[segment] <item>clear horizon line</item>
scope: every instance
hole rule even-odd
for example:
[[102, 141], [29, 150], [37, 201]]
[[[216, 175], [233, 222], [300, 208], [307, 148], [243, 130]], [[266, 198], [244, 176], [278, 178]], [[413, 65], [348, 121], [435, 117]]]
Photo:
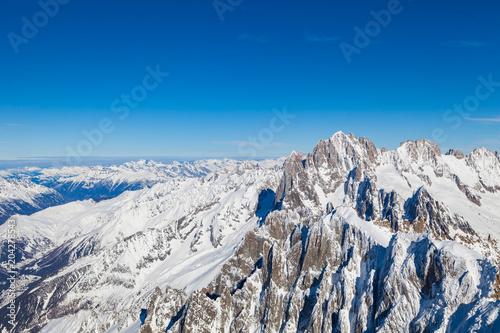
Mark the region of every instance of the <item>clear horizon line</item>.
[[[86, 161], [107, 159], [111, 160], [116, 159], [144, 159], [142, 160], [158, 158], [166, 159], [164, 158], [172, 159], [179, 158], [192, 160], [195, 159], [231, 159], [240, 160], [263, 159], [271, 159], [283, 157], [290, 155], [288, 154], [283, 154], [260, 156], [251, 157], [247, 156], [222, 155], [218, 156], [207, 156], [185, 155], [149, 155], [145, 156], [137, 155], [115, 156], [112, 155], [108, 156], [94, 156], [80, 157], [81, 159]], [[66, 159], [68, 156], [25, 156], [27, 157], [0, 158], [0, 162], [10, 162], [33, 161], [62, 160]]]

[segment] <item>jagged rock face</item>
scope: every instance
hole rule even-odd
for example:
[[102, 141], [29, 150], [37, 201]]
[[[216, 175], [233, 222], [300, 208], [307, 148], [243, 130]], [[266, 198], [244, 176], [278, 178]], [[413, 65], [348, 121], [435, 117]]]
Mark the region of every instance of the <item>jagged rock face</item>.
[[[167, 287], [164, 293], [157, 287], [150, 300], [148, 308], [146, 310], [146, 317], [141, 332], [148, 333], [158, 332], [170, 329], [180, 318], [186, 310], [186, 306], [184, 304], [187, 299], [187, 295], [182, 291]], [[165, 318], [171, 318], [169, 323], [165, 326], [163, 322]]]
[[423, 165], [429, 165], [435, 167], [439, 165], [439, 157], [442, 155], [437, 143], [426, 140], [418, 140], [414, 141], [410, 140], [400, 144], [401, 145], [395, 152], [398, 164], [403, 171], [411, 170], [415, 170], [415, 167], [422, 168]]
[[[453, 151], [444, 156], [436, 143], [425, 140], [408, 141], [401, 144], [395, 151], [379, 150], [367, 138], [359, 138], [339, 132], [326, 141], [320, 141], [311, 155], [306, 155], [295, 152], [285, 161], [282, 180], [275, 200], [278, 207], [285, 209], [294, 209], [305, 206], [313, 216], [320, 217], [331, 208], [347, 203], [356, 209], [360, 217], [368, 221], [377, 221], [391, 227], [393, 231], [407, 231], [422, 232], [431, 230], [437, 238], [453, 239], [458, 231], [471, 236], [475, 235], [474, 230], [468, 225], [468, 221], [455, 212], [442, 201], [445, 196], [442, 192], [432, 190], [447, 181], [446, 186], [455, 186], [468, 201], [480, 207], [482, 203], [482, 194], [486, 192], [495, 193], [500, 181], [498, 175], [493, 175], [496, 171], [500, 172], [497, 154], [484, 149], [478, 149], [465, 157], [458, 151]], [[415, 206], [416, 198], [423, 195], [420, 206], [416, 217]]]
[[318, 198], [314, 196], [312, 189], [308, 187], [309, 183], [307, 178], [306, 180], [307, 175], [303, 172], [305, 168], [304, 161], [305, 156], [302, 154], [297, 152], [293, 152], [283, 165], [283, 176], [279, 186], [276, 192], [275, 205], [281, 207], [283, 200], [286, 196], [290, 204], [296, 207], [303, 205], [297, 191], [290, 193], [293, 188], [299, 188], [310, 196], [314, 200], [318, 203]]
[[387, 225], [390, 229], [397, 232], [400, 228], [401, 219], [399, 217], [403, 215], [404, 209], [400, 196], [394, 191], [387, 192], [383, 190], [379, 190], [378, 195], [379, 208], [380, 216], [380, 221], [387, 221]]
[[351, 170], [355, 166], [359, 164], [367, 166], [373, 166], [377, 164], [379, 152], [372, 142], [366, 138], [361, 138], [357, 139], [352, 133], [346, 136], [341, 133], [338, 133], [325, 141], [321, 140], [314, 149], [312, 154], [308, 155], [306, 163], [308, 166], [323, 167], [331, 169], [340, 176]]
[[471, 235], [475, 235], [474, 231], [467, 222], [434, 199], [424, 188], [419, 188], [415, 194], [405, 202], [405, 209], [406, 215], [403, 217], [408, 220], [412, 227], [412, 231], [420, 233], [429, 230], [440, 239], [452, 239], [449, 228], [458, 229], [467, 234]]
[[[17, 229], [23, 250], [23, 257], [18, 259], [20, 275], [32, 277], [22, 285], [22, 295], [17, 298], [19, 308], [27, 309], [13, 332], [36, 332], [45, 327], [56, 332], [72, 327], [83, 332], [105, 332], [111, 329], [123, 330], [138, 319], [142, 309], [147, 313], [147, 305], [157, 286], [177, 281], [191, 292], [208, 283], [247, 232], [262, 223], [271, 208], [280, 173], [279, 162], [269, 165], [264, 162], [242, 162], [230, 170], [212, 173], [200, 178], [173, 179], [145, 190], [126, 193], [115, 199], [98, 203], [92, 201], [76, 202], [42, 211], [30, 217], [17, 217]], [[5, 298], [1, 297], [1, 313], [5, 312]], [[183, 294], [174, 291], [161, 299]], [[9, 327], [5, 321], [0, 323], [0, 329]], [[193, 277], [193, 267], [198, 267], [197, 272]], [[152, 331], [156, 331], [154, 323], [150, 323]], [[8, 253], [3, 248], [2, 257]]]
[[[500, 302], [487, 301], [485, 305], [479, 299], [491, 294], [497, 268], [487, 261], [474, 262], [437, 246], [425, 235], [395, 234], [386, 247], [380, 245], [360, 230], [344, 221], [342, 217], [331, 215], [309, 227], [301, 224], [299, 215], [292, 216], [275, 212], [270, 215], [264, 227], [256, 233], [251, 233], [208, 288], [193, 294], [185, 303], [181, 314], [166, 332], [234, 332], [252, 332], [256, 331], [277, 332], [372, 332], [409, 332], [444, 331], [462, 324], [462, 318], [455, 315], [464, 309], [463, 304], [479, 313], [482, 308], [490, 309], [480, 316], [493, 315]], [[165, 328], [172, 320], [168, 317], [154, 316], [150, 319]], [[477, 286], [478, 277], [483, 281]], [[496, 320], [492, 325], [500, 327]]]
[[[14, 331], [20, 331], [39, 332], [45, 325], [47, 321], [67, 315], [70, 315], [82, 310], [86, 310], [88, 304], [75, 302], [70, 302], [61, 306], [67, 294], [78, 282], [81, 277], [88, 271], [89, 267], [83, 267], [63, 276], [54, 278], [44, 283], [35, 283], [29, 287], [27, 291], [17, 298], [18, 305], [22, 307], [23, 311], [20, 311], [18, 316], [19, 324]], [[3, 309], [0, 314], [5, 316], [8, 313]]]
[[[294, 151], [284, 164], [282, 182], [277, 192], [276, 203], [288, 209], [304, 206], [305, 201], [312, 202], [315, 206], [313, 210], [316, 215], [324, 213], [323, 208], [318, 207], [321, 203], [319, 197], [333, 193], [343, 184], [350, 173], [356, 168], [358, 177], [364, 172], [371, 172], [377, 166], [379, 158], [379, 152], [370, 140], [363, 138], [358, 139], [351, 134], [347, 135], [339, 132], [327, 140], [321, 140], [315, 148], [312, 154], [305, 155]], [[322, 190], [318, 194], [318, 188]]]
[[475, 170], [479, 175], [479, 182], [486, 191], [496, 193], [494, 192], [500, 191], [500, 177], [497, 176], [500, 174], [500, 157], [498, 152], [492, 152], [484, 148], [480, 148], [473, 151], [473, 152], [466, 156], [465, 160], [467, 165]]
[[458, 188], [466, 195], [467, 199], [479, 206], [481, 205], [481, 196], [478, 194], [474, 194], [474, 192], [469, 186], [464, 184], [460, 179], [459, 177], [455, 175], [454, 178]]
[[[487, 190], [480, 174], [482, 170], [470, 162], [465, 162], [474, 169], [460, 174], [467, 182], [461, 180], [457, 173], [455, 162], [444, 159], [437, 144], [424, 140], [408, 141], [395, 151], [379, 151], [366, 140], [340, 134], [321, 142], [308, 156], [295, 152], [285, 161], [282, 179], [277, 191], [276, 204], [282, 211], [270, 213], [263, 228], [247, 234], [245, 240], [207, 289], [194, 293], [184, 304], [184, 310], [174, 323], [164, 317], [163, 328], [169, 321], [168, 332], [210, 332], [213, 327], [218, 332], [292, 332], [407, 332], [462, 331], [471, 329], [471, 323], [476, 322], [478, 331], [500, 330], [500, 322], [497, 318], [500, 302], [491, 299], [499, 294], [495, 287], [498, 270], [496, 265], [453, 241], [457, 240], [470, 247], [485, 240], [485, 235], [479, 235], [466, 219], [439, 200], [444, 197], [435, 188], [445, 183], [466, 201], [481, 207], [481, 193]], [[387, 244], [359, 229], [360, 222], [384, 227], [394, 233]], [[399, 191], [391, 188], [382, 178], [387, 177], [383, 172], [390, 167], [396, 171], [390, 180], [406, 185]], [[499, 253], [495, 242], [478, 249], [495, 261]], [[352, 225], [353, 216], [344, 217], [346, 207], [352, 207], [362, 221]], [[470, 161], [458, 152], [446, 155], [457, 160]], [[495, 167], [495, 160], [490, 158], [487, 170]], [[323, 205], [328, 215], [319, 219]], [[339, 197], [331, 194], [340, 189], [342, 193]]]
[[339, 133], [320, 143], [309, 155], [294, 152], [283, 162], [240, 162], [225, 170], [226, 161], [198, 179], [190, 175], [165, 180], [149, 189], [125, 193], [115, 199], [98, 203], [92, 201], [76, 202], [48, 209], [29, 217], [17, 217], [21, 251], [20, 270], [27, 278], [21, 282], [20, 307], [28, 310], [14, 332], [62, 332], [68, 327], [83, 332], [369, 332], [426, 332], [499, 331], [500, 287], [498, 242], [500, 238], [500, 189], [498, 154], [481, 148], [464, 157], [458, 151], [443, 155], [436, 144], [426, 140], [408, 141], [395, 150], [377, 149], [370, 140]]
[[450, 149], [446, 154], [447, 155], [452, 155], [456, 157], [458, 159], [464, 159], [465, 157], [465, 155], [459, 150]]

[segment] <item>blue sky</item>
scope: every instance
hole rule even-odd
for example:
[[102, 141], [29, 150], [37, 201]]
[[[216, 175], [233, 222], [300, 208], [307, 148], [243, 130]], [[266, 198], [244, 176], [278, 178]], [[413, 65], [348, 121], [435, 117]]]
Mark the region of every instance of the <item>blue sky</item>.
[[[500, 21], [500, 4], [496, 1], [353, 1], [341, 0], [279, 1], [219, 0], [216, 9], [212, 0], [121, 1], [63, 0], [55, 8], [53, 0], [41, 0], [46, 10], [35, 0], [9, 0], [0, 2], [0, 159], [79, 155], [76, 157], [129, 156], [239, 157], [248, 158], [287, 155], [293, 150], [310, 152], [319, 139], [325, 139], [338, 131], [368, 137], [379, 147], [396, 148], [402, 140], [424, 138], [438, 141], [442, 149], [455, 148], [468, 152], [474, 147], [482, 146], [500, 151]], [[29, 31], [32, 24], [38, 32]], [[282, 119], [276, 115], [290, 115]], [[129, 96], [129, 105], [123, 98]]]

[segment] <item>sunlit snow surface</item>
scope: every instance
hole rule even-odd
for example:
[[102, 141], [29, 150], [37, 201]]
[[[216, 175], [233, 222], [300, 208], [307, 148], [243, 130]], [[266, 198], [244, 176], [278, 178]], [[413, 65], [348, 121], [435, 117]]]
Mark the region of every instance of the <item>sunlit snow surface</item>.
[[[91, 241], [98, 244], [94, 253], [79, 259], [45, 281], [47, 282], [87, 266], [90, 268], [79, 283], [93, 286], [89, 292], [80, 293], [77, 286], [68, 295], [65, 302], [81, 298], [89, 299], [100, 305], [101, 321], [106, 322], [106, 310], [120, 313], [129, 320], [128, 312], [130, 308], [140, 309], [147, 306], [148, 296], [157, 286], [163, 287], [167, 285], [184, 290], [188, 294], [207, 285], [219, 271], [222, 265], [232, 254], [247, 232], [259, 226], [260, 219], [254, 214], [258, 204], [259, 193], [263, 190], [276, 188], [280, 177], [282, 160], [258, 162], [239, 162], [227, 170], [213, 172], [198, 178], [179, 177], [166, 180], [148, 189], [124, 193], [117, 198], [96, 203], [91, 200], [73, 202], [44, 210], [31, 216], [17, 216], [19, 235], [28, 240], [47, 239], [54, 244], [42, 249], [33, 246], [34, 257], [41, 257], [52, 249], [68, 241], [74, 245]], [[90, 311], [81, 311], [76, 315], [53, 320], [44, 328], [44, 332], [70, 332], [74, 326], [90, 317]], [[164, 260], [157, 260], [146, 264], [143, 259], [152, 253], [167, 249], [158, 250], [158, 244], [168, 244], [168, 254]], [[106, 281], [112, 278], [128, 279], [133, 285], [130, 289]], [[119, 327], [136, 327], [137, 322], [125, 322]], [[128, 272], [118, 274], [111, 272], [118, 267]], [[118, 327], [111, 328], [110, 332], [116, 331]]]
[[[91, 254], [76, 259], [45, 282], [85, 268], [89, 268], [64, 301], [87, 300], [100, 305], [99, 310], [87, 311], [49, 321], [41, 332], [74, 332], [84, 323], [91, 326], [93, 320], [115, 323], [107, 332], [137, 332], [140, 325], [139, 316], [141, 308], [147, 307], [149, 297], [156, 287], [164, 288], [168, 286], [183, 290], [188, 294], [209, 284], [249, 231], [259, 227], [260, 218], [255, 215], [260, 192], [267, 189], [276, 190], [283, 174], [282, 159], [276, 161], [246, 162], [210, 160], [191, 164], [165, 165], [143, 161], [116, 167], [86, 167], [55, 169], [30, 169], [36, 177], [89, 186], [104, 181], [114, 184], [136, 181], [152, 181], [152, 188], [122, 193], [119, 197], [97, 203], [91, 200], [78, 201], [46, 209], [33, 215], [17, 217], [19, 236], [28, 241], [27, 251], [35, 257], [24, 264], [31, 265], [56, 247], [64, 244], [69, 248], [95, 247]], [[372, 171], [377, 190], [394, 191], [405, 200], [411, 197], [420, 187], [424, 187], [434, 198], [465, 219], [478, 234], [500, 240], [500, 192], [477, 191], [479, 181], [492, 187], [500, 186], [500, 165], [491, 152], [480, 148], [461, 160], [451, 156], [440, 155], [433, 166], [424, 158], [415, 159], [409, 155], [408, 143], [393, 151], [379, 151], [378, 164]], [[316, 183], [313, 187], [320, 201], [320, 207], [305, 199], [304, 204], [316, 212], [321, 212], [330, 202], [335, 210], [323, 217], [324, 224], [333, 219], [342, 219], [382, 246], [388, 247], [394, 235], [388, 229], [360, 218], [345, 194], [343, 184], [329, 194]], [[476, 262], [484, 259], [481, 244], [471, 244], [467, 247], [451, 241], [432, 241], [437, 249], [465, 258], [472, 272], [480, 269]], [[481, 207], [466, 198], [453, 179], [453, 175], [459, 176], [460, 181], [481, 197]], [[357, 154], [364, 154], [363, 149], [347, 136], [335, 135], [331, 140], [343, 150], [347, 144], [354, 144]], [[327, 181], [330, 170], [320, 168], [317, 172], [319, 179]], [[342, 172], [348, 173], [352, 163], [347, 157]], [[15, 176], [15, 171], [2, 171], [2, 177]], [[486, 319], [493, 322], [495, 311]], [[6, 226], [0, 226], [0, 232], [4, 235]], [[437, 169], [444, 176], [436, 176]]]

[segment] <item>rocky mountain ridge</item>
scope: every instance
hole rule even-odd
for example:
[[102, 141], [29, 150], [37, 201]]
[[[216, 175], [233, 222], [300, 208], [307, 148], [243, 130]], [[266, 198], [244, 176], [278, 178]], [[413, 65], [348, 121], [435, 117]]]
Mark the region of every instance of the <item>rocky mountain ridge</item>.
[[76, 202], [47, 209], [29, 217], [17, 217], [22, 253], [20, 271], [24, 274], [23, 293], [19, 297], [25, 319], [15, 332], [138, 332], [372, 332], [459, 332], [463, 331], [488, 332], [500, 330], [500, 312], [497, 243], [500, 238], [500, 161], [498, 153], [481, 148], [465, 156], [456, 150], [443, 155], [435, 143], [426, 140], [406, 141], [396, 150], [377, 149], [370, 140], [339, 132], [327, 140], [321, 140], [311, 154], [293, 152], [285, 161], [245, 162], [198, 177], [177, 177], [143, 190], [124, 193], [117, 198], [96, 203], [91, 201]]

